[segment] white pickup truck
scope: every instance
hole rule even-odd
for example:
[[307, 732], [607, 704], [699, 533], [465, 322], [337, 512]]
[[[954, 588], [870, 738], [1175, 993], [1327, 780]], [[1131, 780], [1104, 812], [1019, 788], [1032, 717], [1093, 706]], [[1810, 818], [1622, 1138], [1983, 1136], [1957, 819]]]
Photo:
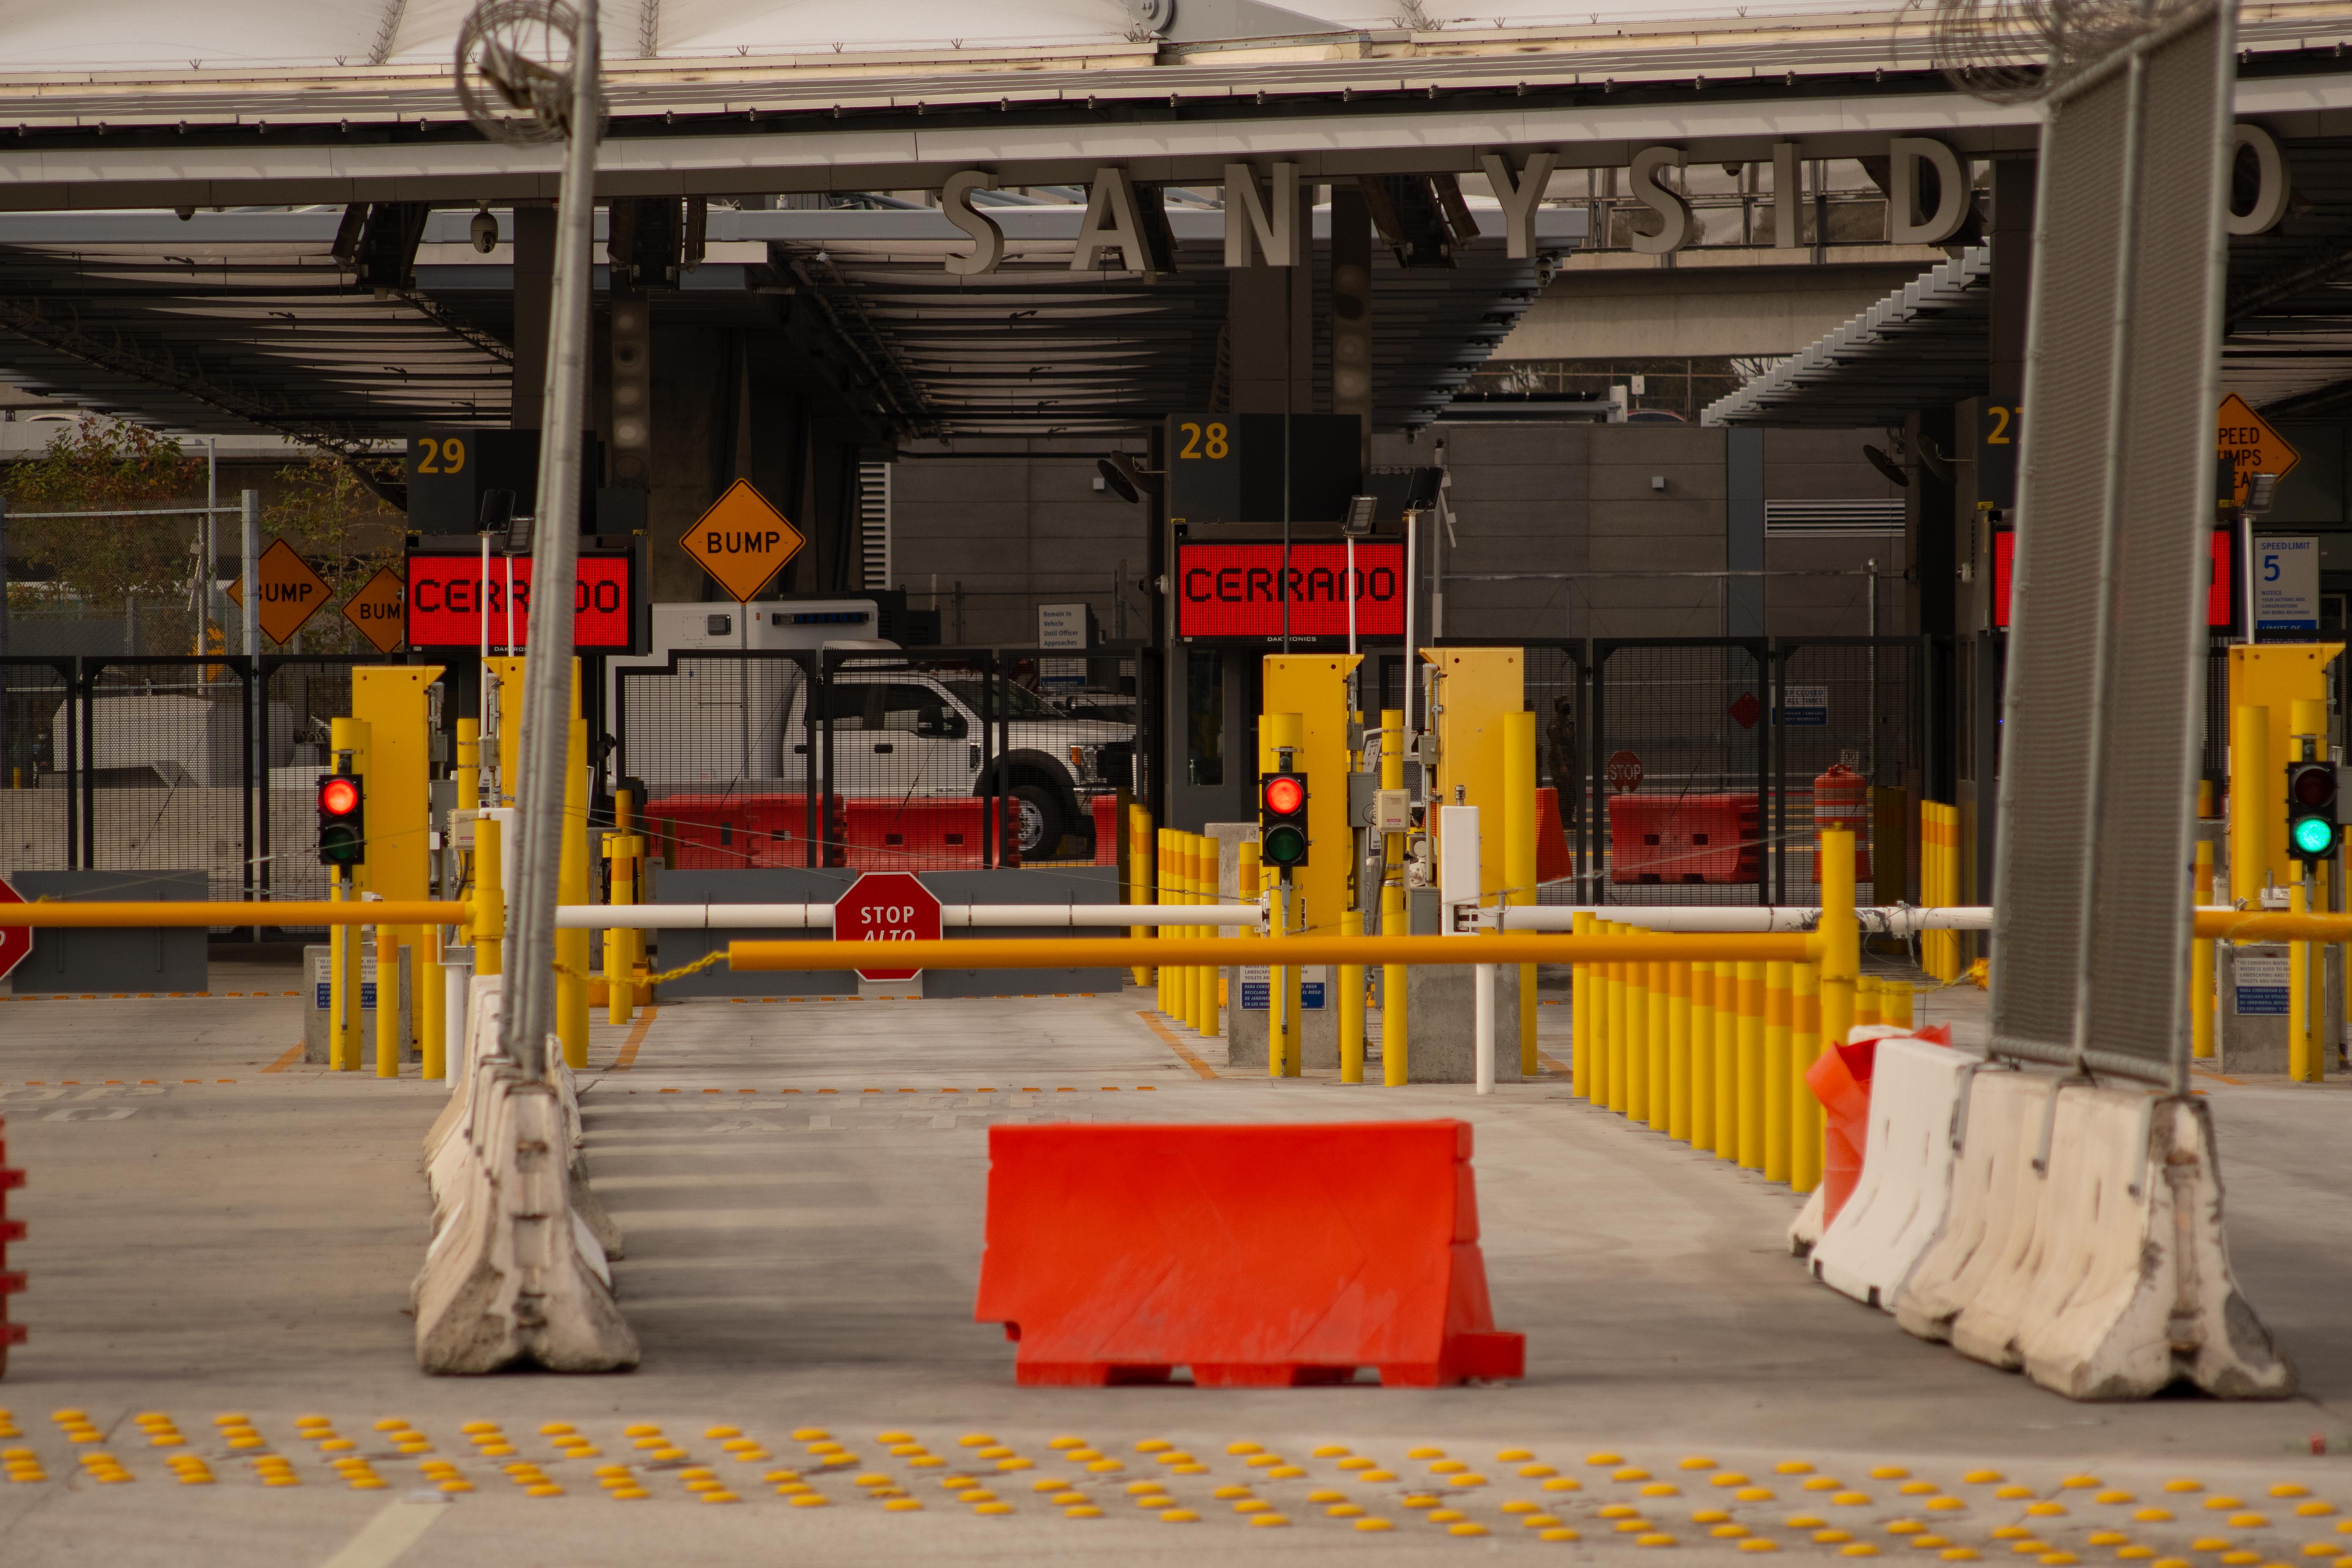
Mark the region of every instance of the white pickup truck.
[[[828, 688], [833, 731], [833, 792], [847, 797], [987, 795], [998, 786], [1016, 803], [1023, 858], [1054, 857], [1066, 834], [1089, 845], [1094, 832], [1090, 797], [1133, 784], [1135, 733], [1133, 725], [1074, 718], [1018, 685], [992, 687], [1003, 752], [984, 764], [981, 713], [986, 684], [978, 674], [909, 668], [880, 655], [835, 672]], [[782, 728], [783, 784], [789, 791], [807, 788], [809, 751], [805, 683], [793, 679]]]

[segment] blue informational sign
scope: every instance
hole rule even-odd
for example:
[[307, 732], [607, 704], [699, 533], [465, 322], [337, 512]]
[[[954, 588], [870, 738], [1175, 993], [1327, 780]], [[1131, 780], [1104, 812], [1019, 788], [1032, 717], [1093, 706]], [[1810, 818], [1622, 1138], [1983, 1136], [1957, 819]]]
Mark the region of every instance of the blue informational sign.
[[2255, 538], [2252, 580], [2256, 633], [2318, 632], [2319, 626], [2319, 541], [2314, 536]]
[[1827, 726], [1829, 714], [1829, 689], [1822, 685], [1804, 686], [1790, 685], [1783, 688], [1781, 696], [1780, 722], [1785, 726]]

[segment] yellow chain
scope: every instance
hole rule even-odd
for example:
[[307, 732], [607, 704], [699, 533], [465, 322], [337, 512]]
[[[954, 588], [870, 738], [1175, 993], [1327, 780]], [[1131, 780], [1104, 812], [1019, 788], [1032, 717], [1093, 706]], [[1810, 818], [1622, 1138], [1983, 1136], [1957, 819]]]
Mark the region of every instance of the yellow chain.
[[[656, 985], [688, 976], [725, 962], [728, 956], [726, 948], [722, 947], [690, 963], [677, 969], [635, 978], [634, 984]], [[560, 974], [584, 981], [598, 977], [583, 973], [559, 961], [552, 964], [553, 970]]]

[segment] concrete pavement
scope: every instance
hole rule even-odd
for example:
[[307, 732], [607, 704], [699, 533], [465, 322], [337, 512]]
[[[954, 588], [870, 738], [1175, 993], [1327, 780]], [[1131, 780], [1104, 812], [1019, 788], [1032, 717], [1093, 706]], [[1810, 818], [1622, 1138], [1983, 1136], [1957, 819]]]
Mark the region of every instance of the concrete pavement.
[[[2342, 1321], [2352, 1270], [2336, 1152], [2341, 1089], [2201, 1079], [2221, 1124], [2234, 1261], [2251, 1297], [2302, 1370], [2306, 1395], [2282, 1405], [2082, 1406], [1900, 1333], [1890, 1320], [1810, 1283], [1779, 1241], [1796, 1202], [1783, 1190], [1574, 1100], [1558, 1078], [1475, 1096], [1224, 1076], [1219, 1047], [1154, 1028], [1137, 991], [1118, 997], [673, 1005], [630, 1029], [597, 1026], [583, 1099], [593, 1180], [629, 1239], [615, 1279], [646, 1356], [624, 1377], [431, 1380], [415, 1371], [406, 1291], [426, 1237], [417, 1146], [442, 1088], [300, 1066], [299, 1001], [277, 995], [0, 1005], [0, 1114], [31, 1184], [10, 1205], [34, 1229], [10, 1259], [32, 1277], [15, 1311], [33, 1327], [0, 1389], [46, 1479], [0, 1483], [0, 1562], [316, 1563], [730, 1561], [786, 1552], [807, 1562], [1308, 1556], [1428, 1558], [1471, 1550], [1614, 1554], [1646, 1534], [1707, 1556], [1769, 1541], [1780, 1552], [2023, 1554], [2270, 1563], [2352, 1538], [2297, 1507], [2351, 1505]], [[981, 1249], [987, 1124], [1010, 1120], [1269, 1121], [1406, 1115], [1471, 1119], [1496, 1321], [1529, 1336], [1525, 1384], [1455, 1390], [1016, 1390], [1000, 1330], [970, 1321]], [[611, 1501], [593, 1470], [625, 1460], [647, 1497]], [[178, 1485], [163, 1459], [187, 1450], [208, 1459], [212, 1485]], [[562, 1496], [532, 1496], [499, 1465], [531, 1459]], [[974, 1476], [1009, 1513], [954, 1500], [946, 1476]], [[495, 1422], [517, 1453], [482, 1457], [461, 1426]], [[653, 1426], [684, 1458], [646, 1462], [628, 1427]], [[119, 1458], [133, 1480], [100, 1483], [74, 1455], [97, 1450]], [[154, 1447], [132, 1417], [166, 1414], [187, 1446]], [[1566, 1058], [1567, 1006], [1543, 1007], [1547, 1054]], [[1204, 1468], [1181, 1476], [1136, 1445], [1166, 1441]], [[254, 1456], [284, 1456], [299, 1485], [262, 1486]], [[351, 1486], [327, 1461], [365, 1455], [380, 1485]], [[548, 1425], [568, 1424], [601, 1453], [562, 1458]], [[378, 1422], [412, 1423], [432, 1451], [404, 1454]], [[214, 1421], [248, 1415], [259, 1445], [233, 1448]], [[83, 1411], [100, 1440], [76, 1444], [51, 1415]], [[1127, 1488], [1150, 1476], [1171, 1503], [1139, 1509]], [[740, 1501], [691, 1501], [702, 1468]], [[1102, 1516], [1072, 1518], [1052, 1500], [1075, 1488]], [[1486, 1484], [1450, 1486], [1429, 1467], [1460, 1462]], [[468, 1490], [447, 1490], [419, 1465], [447, 1460]], [[827, 1506], [793, 1506], [776, 1486], [808, 1486]], [[1070, 1461], [1060, 1436], [1084, 1438], [1103, 1459]], [[303, 1438], [296, 1420], [315, 1414], [335, 1436]], [[1930, 1002], [1968, 1025], [1966, 993]]]

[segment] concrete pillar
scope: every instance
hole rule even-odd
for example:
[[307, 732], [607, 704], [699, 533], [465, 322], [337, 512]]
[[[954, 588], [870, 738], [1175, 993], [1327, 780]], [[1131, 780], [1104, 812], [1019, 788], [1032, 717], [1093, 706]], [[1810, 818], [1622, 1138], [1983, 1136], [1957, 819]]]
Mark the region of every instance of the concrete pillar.
[[556, 215], [552, 204], [518, 206], [513, 214], [515, 251], [513, 289], [515, 362], [510, 403], [510, 428], [537, 429], [541, 426], [556, 237]]
[[[1233, 413], [1314, 413], [1316, 364], [1313, 350], [1313, 278], [1311, 267], [1272, 268], [1261, 265], [1230, 270], [1228, 321]], [[1300, 187], [1300, 230], [1305, 233], [1311, 215], [1311, 187]]]
[[1358, 415], [1364, 422], [1367, 467], [1373, 402], [1371, 289], [1370, 275], [1372, 233], [1369, 210], [1360, 189], [1334, 188], [1331, 208], [1330, 269], [1330, 384], [1332, 413]]

